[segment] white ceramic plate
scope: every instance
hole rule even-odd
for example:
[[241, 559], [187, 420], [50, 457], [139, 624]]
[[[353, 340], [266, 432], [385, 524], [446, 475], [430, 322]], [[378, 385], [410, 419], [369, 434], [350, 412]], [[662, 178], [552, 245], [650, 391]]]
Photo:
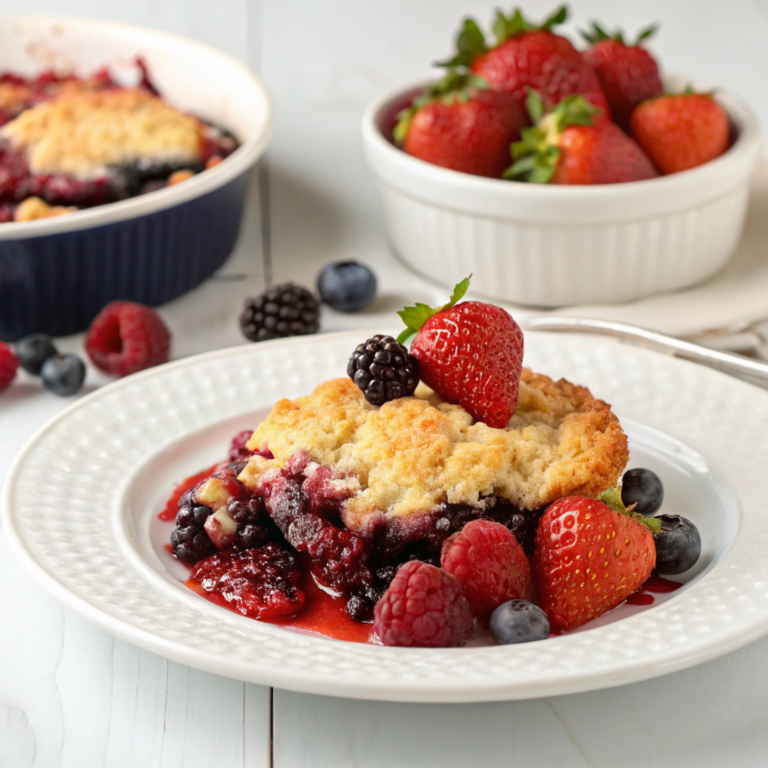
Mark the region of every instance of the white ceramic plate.
[[183, 571], [162, 549], [172, 526], [156, 518], [175, 482], [221, 458], [234, 432], [254, 425], [277, 398], [302, 395], [326, 378], [343, 375], [348, 354], [366, 333], [357, 332], [258, 344], [202, 355], [135, 375], [102, 389], [69, 408], [35, 435], [17, 458], [5, 488], [3, 518], [13, 548], [36, 578], [64, 603], [113, 634], [182, 663], [238, 679], [313, 693], [385, 700], [446, 702], [511, 699], [568, 693], [622, 684], [671, 672], [722, 655], [768, 632], [768, 475], [763, 471], [768, 457], [768, 394], [722, 374], [645, 351], [591, 338], [527, 334], [526, 363], [540, 371], [582, 383], [613, 404], [630, 437], [633, 464], [652, 467], [666, 486], [665, 510], [691, 516], [701, 531], [705, 550], [698, 566], [680, 579], [686, 586], [649, 607], [624, 606], [573, 634], [519, 646], [448, 649], [399, 649], [336, 641], [259, 623], [215, 606], [184, 588]]

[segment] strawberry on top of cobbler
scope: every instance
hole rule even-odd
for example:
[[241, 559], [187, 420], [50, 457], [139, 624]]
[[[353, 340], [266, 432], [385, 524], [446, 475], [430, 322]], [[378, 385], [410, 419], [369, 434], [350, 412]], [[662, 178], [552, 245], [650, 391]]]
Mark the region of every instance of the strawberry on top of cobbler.
[[[308, 603], [305, 578], [309, 578], [345, 606], [347, 615], [358, 622], [373, 622], [373, 640], [389, 645], [447, 646], [464, 644], [476, 628], [489, 630], [498, 643], [543, 639], [551, 630], [572, 630], [624, 602], [645, 583], [656, 565], [656, 546], [663, 548], [683, 525], [641, 515], [656, 512], [661, 503], [658, 478], [647, 470], [628, 471], [623, 489], [617, 488], [629, 456], [627, 438], [611, 408], [584, 387], [522, 369], [523, 336], [513, 318], [498, 306], [462, 300], [470, 281], [460, 283], [447, 305], [433, 309], [421, 304], [399, 313], [408, 327], [398, 339], [380, 334], [357, 346], [348, 362], [347, 377], [323, 382], [307, 396], [277, 402], [262, 424], [234, 440], [229, 461], [182, 495], [170, 546], [179, 560], [193, 567], [189, 585], [247, 616], [266, 620], [301, 615]], [[690, 552], [677, 566], [692, 566]], [[410, 350], [402, 343], [415, 333]]]
[[0, 222], [25, 221], [59, 215], [149, 192], [184, 180], [218, 163], [239, 146], [231, 134], [167, 104], [150, 81], [144, 62], [137, 60], [141, 80], [136, 87], [125, 87], [114, 80], [106, 68], [85, 78], [48, 72], [30, 80], [8, 72], [0, 76]]

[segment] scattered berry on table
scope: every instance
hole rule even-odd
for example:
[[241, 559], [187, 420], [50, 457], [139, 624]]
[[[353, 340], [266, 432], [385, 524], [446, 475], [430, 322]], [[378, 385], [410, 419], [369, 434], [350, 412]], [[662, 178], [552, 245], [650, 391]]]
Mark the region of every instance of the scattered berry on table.
[[408, 108], [401, 111], [392, 137], [405, 152], [426, 162], [460, 172], [481, 176], [499, 178], [509, 163], [509, 147], [512, 142], [518, 140], [522, 129], [530, 123], [523, 105], [513, 95], [503, 91], [490, 89], [484, 79], [474, 75], [460, 74], [452, 69], [441, 82], [427, 87]]
[[240, 326], [245, 337], [252, 341], [260, 341], [316, 333], [319, 328], [320, 308], [317, 300], [310, 291], [293, 283], [286, 283], [272, 287], [255, 297], [246, 299], [240, 318]]
[[19, 363], [24, 370], [33, 375], [40, 375], [41, 369], [44, 362], [58, 353], [52, 338], [44, 334], [32, 334], [15, 343], [15, 352], [18, 359]]
[[457, 41], [458, 54], [440, 65], [444, 66], [469, 68], [471, 72], [484, 78], [493, 89], [511, 93], [520, 103], [524, 102], [528, 88], [539, 90], [548, 105], [554, 105], [568, 95], [579, 94], [608, 113], [608, 104], [599, 80], [593, 68], [566, 38], [552, 32], [553, 27], [567, 21], [567, 8], [563, 5], [539, 25], [527, 21], [518, 9], [508, 16], [498, 10], [493, 27], [496, 38], [495, 46], [489, 47], [481, 30], [473, 19], [466, 19]]
[[538, 589], [539, 605], [545, 610], [553, 628], [566, 631], [574, 629], [616, 607], [642, 586], [655, 567], [656, 553], [652, 533], [641, 521], [615, 511], [598, 499], [572, 496], [564, 498], [551, 505], [543, 515], [537, 532], [534, 560], [534, 575]]
[[213, 512], [208, 506], [186, 503], [180, 506], [175, 522], [176, 526], [170, 536], [171, 547], [178, 560], [188, 565], [193, 564], [213, 553], [215, 548], [204, 528], [206, 520]]
[[19, 361], [10, 346], [0, 341], [0, 391], [9, 386], [15, 377], [19, 365]]
[[621, 498], [625, 506], [637, 505], [633, 510], [643, 515], [651, 515], [661, 508], [664, 496], [663, 484], [659, 478], [653, 471], [642, 468], [629, 469], [623, 476], [621, 488]]
[[628, 132], [630, 128], [630, 119], [633, 109], [641, 102], [661, 95], [663, 91], [658, 66], [654, 58], [642, 44], [654, 34], [657, 27], [653, 25], [640, 32], [634, 44], [628, 44], [624, 40], [621, 32], [610, 34], [595, 22], [589, 32], [582, 32], [582, 36], [591, 44], [583, 53], [584, 59], [594, 67], [609, 103], [614, 121], [623, 129]]
[[666, 94], [639, 104], [632, 113], [630, 123], [631, 135], [644, 150], [662, 174], [676, 173], [699, 166], [722, 155], [729, 146], [730, 129], [728, 116], [711, 95], [687, 92], [678, 95]]
[[167, 362], [170, 358], [171, 334], [159, 314], [149, 307], [129, 301], [115, 301], [104, 307], [94, 320], [86, 336], [85, 349], [93, 364], [104, 372], [121, 377]]
[[317, 280], [317, 289], [323, 302], [334, 309], [341, 312], [354, 312], [359, 311], [369, 306], [376, 296], [377, 283], [376, 278], [372, 270], [365, 265], [354, 261], [344, 261], [327, 264], [320, 273]]
[[700, 534], [696, 526], [688, 519], [678, 515], [663, 514], [656, 517], [661, 523], [661, 531], [653, 537], [656, 548], [656, 569], [660, 574], [673, 575], [683, 573], [695, 565], [701, 555], [701, 541]]
[[530, 90], [526, 104], [535, 126], [523, 132], [523, 138], [511, 147], [513, 163], [504, 173], [504, 178], [535, 183], [547, 183], [565, 185], [610, 184], [644, 180], [659, 176], [654, 166], [638, 144], [580, 95], [568, 96], [548, 113], [538, 92]]
[[502, 603], [519, 598], [525, 600], [532, 598], [533, 590], [529, 561], [514, 534], [501, 523], [481, 519], [470, 522], [443, 543], [440, 562], [443, 569], [457, 578], [461, 584], [475, 616], [487, 625], [492, 612]]
[[45, 388], [55, 394], [62, 396], [72, 395], [79, 391], [85, 381], [86, 369], [82, 360], [74, 354], [66, 354], [64, 355], [56, 355], [47, 359], [41, 367], [41, 375]]
[[407, 327], [397, 340], [402, 342], [416, 330], [416, 336], [411, 345], [411, 353], [419, 362], [421, 379], [448, 402], [460, 405], [477, 420], [495, 428], [505, 428], [516, 409], [523, 356], [523, 334], [516, 322], [504, 309], [494, 305], [471, 301], [458, 303], [469, 287], [469, 277], [456, 286], [448, 304], [432, 309], [421, 303], [398, 312]]
[[296, 556], [273, 542], [264, 546], [241, 551], [232, 549], [217, 553], [207, 558], [194, 569], [192, 576], [206, 591], [222, 595], [230, 606], [245, 616], [257, 619], [270, 619], [294, 614], [301, 610], [305, 601], [305, 593], [298, 587], [301, 577]]
[[381, 600], [376, 605], [374, 613], [374, 630], [384, 645], [392, 646], [443, 647], [459, 646], [466, 643], [473, 631], [473, 618], [469, 603], [463, 593], [460, 582], [452, 575], [437, 567], [417, 560], [413, 560], [401, 566]]
[[490, 628], [493, 639], [499, 645], [522, 643], [546, 639], [550, 632], [550, 624], [545, 612], [535, 604], [522, 599], [513, 599], [498, 606], [493, 612], [490, 619]]
[[413, 394], [419, 381], [419, 364], [403, 345], [399, 344], [393, 337], [379, 334], [358, 345], [349, 360], [347, 368], [348, 375], [360, 389], [369, 403], [376, 406], [395, 399]]

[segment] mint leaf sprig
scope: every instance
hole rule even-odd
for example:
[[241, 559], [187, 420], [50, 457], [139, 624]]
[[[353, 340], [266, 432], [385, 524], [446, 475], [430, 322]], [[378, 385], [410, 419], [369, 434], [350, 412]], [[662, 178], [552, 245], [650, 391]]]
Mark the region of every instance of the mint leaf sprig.
[[401, 332], [397, 338], [398, 343], [403, 344], [413, 335], [421, 329], [428, 319], [439, 313], [448, 310], [461, 300], [468, 291], [472, 274], [458, 283], [457, 283], [447, 304], [434, 308], [422, 303], [417, 303], [413, 306], [407, 306], [397, 313], [407, 327]]

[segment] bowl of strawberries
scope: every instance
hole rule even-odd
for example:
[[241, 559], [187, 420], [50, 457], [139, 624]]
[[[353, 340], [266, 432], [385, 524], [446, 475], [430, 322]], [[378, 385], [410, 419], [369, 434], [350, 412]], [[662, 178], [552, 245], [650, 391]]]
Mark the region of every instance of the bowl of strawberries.
[[656, 28], [648, 27], [632, 43], [596, 24], [584, 35], [588, 47], [580, 51], [556, 29], [568, 15], [564, 6], [538, 25], [527, 20], [519, 9], [508, 15], [497, 10], [492, 41], [472, 18], [464, 21], [453, 56], [438, 64], [446, 70], [441, 80], [398, 89], [373, 102], [363, 118], [364, 148], [379, 187], [387, 233], [393, 249], [412, 270], [450, 286], [470, 271], [480, 276], [473, 286], [479, 293], [498, 300], [543, 307], [590, 303], [617, 303], [690, 286], [716, 273], [734, 253], [743, 229], [753, 174], [760, 155], [761, 139], [755, 115], [738, 97], [724, 90], [707, 90], [682, 77], [664, 76], [646, 44]]

